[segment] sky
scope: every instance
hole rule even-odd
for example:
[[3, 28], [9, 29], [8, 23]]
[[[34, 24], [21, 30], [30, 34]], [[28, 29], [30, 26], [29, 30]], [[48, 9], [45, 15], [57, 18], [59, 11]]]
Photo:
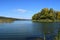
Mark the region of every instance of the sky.
[[33, 15], [39, 12], [40, 11], [42, 10], [40, 9], [47, 8], [53, 8], [55, 10], [60, 10], [60, 0], [0, 0], [0, 16], [10, 17], [17, 18], [27, 19], [31, 19]]

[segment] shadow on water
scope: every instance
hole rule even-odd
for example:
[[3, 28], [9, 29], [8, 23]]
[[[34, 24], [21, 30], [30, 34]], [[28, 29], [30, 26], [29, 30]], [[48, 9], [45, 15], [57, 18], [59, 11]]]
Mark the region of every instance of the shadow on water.
[[[58, 39], [58, 36], [59, 36], [58, 33], [60, 34], [58, 31], [59, 31], [59, 25], [60, 23], [36, 23], [36, 22], [33, 22], [33, 26], [34, 28], [32, 28], [37, 30], [33, 30], [34, 35], [36, 35], [37, 34], [38, 36], [34, 36], [35, 39], [37, 40], [60, 40], [60, 39]], [[37, 33], [35, 34], [35, 33]], [[39, 32], [39, 33], [38, 32]], [[40, 34], [40, 35], [39, 35]]]
[[55, 40], [55, 39], [58, 34], [58, 25], [57, 27], [58, 23], [43, 23], [42, 26], [43, 28], [42, 29], [44, 33], [44, 38], [45, 36], [44, 40]]

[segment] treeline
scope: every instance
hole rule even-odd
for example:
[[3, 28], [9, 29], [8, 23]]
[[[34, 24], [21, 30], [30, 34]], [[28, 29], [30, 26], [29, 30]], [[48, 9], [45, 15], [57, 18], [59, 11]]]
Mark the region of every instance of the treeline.
[[46, 20], [44, 19], [50, 20], [54, 20], [52, 21], [56, 20], [60, 20], [60, 11], [55, 11], [54, 9], [50, 8], [51, 9], [45, 8], [44, 8], [39, 12], [37, 13], [32, 16], [32, 20], [43, 20], [41, 19]]
[[7, 19], [16, 20], [20, 20], [22, 19], [14, 18], [6, 17], [0, 16], [0, 20], [3, 19]]

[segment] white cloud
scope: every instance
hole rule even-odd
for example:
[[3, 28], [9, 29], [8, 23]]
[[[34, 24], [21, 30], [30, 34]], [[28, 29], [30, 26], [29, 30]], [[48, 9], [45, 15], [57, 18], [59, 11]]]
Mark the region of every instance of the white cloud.
[[19, 13], [33, 13], [34, 11], [27, 10], [23, 9], [13, 9], [12, 12]]
[[17, 9], [16, 11], [18, 12], [25, 13], [27, 12], [27, 10], [21, 9]]

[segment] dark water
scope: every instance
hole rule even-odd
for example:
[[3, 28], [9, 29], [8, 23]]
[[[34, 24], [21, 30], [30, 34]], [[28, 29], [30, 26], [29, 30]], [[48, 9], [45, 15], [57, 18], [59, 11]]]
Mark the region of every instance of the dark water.
[[44, 39], [44, 34], [46, 39], [47, 40], [53, 40], [54, 37], [57, 36], [59, 29], [60, 23], [41, 23], [29, 21], [15, 21], [11, 23], [0, 23], [0, 39], [3, 40], [35, 40], [36, 38], [40, 38]]

